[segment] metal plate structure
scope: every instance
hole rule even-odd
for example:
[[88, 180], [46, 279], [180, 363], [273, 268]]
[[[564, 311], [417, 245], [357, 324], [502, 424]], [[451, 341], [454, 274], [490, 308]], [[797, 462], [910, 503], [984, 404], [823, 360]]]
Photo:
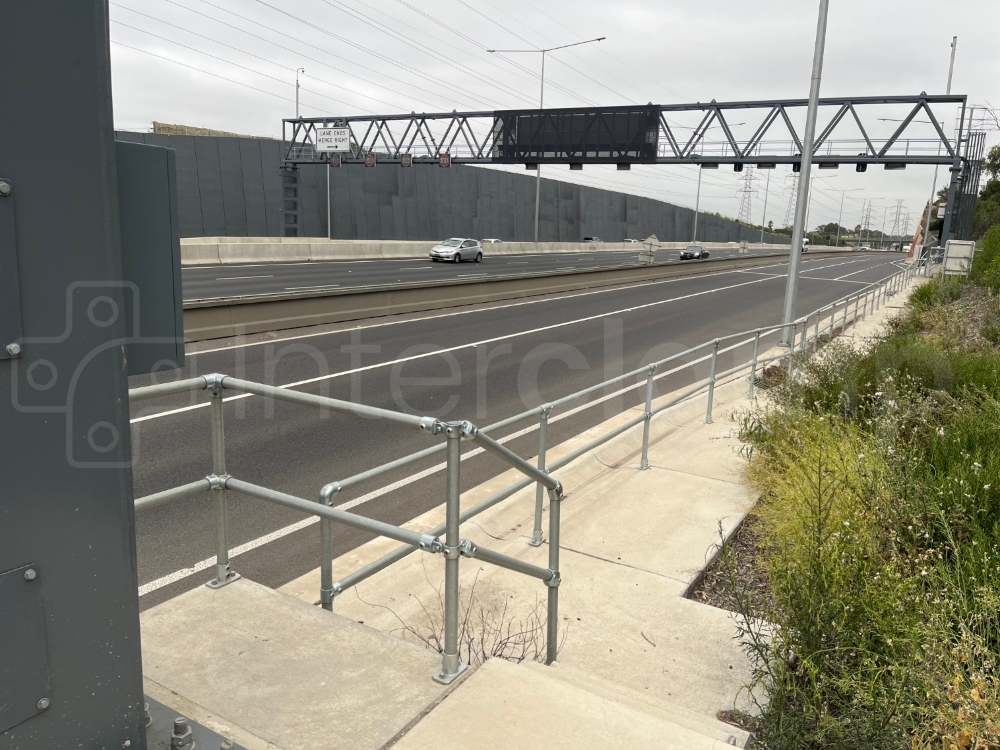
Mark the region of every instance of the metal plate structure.
[[117, 141], [115, 145], [123, 276], [128, 288], [124, 298], [124, 315], [128, 340], [126, 355], [129, 376], [173, 369], [184, 366], [183, 324], [179, 220], [177, 206], [177, 183], [174, 151], [162, 147]]
[[[176, 711], [146, 695], [145, 701], [148, 705], [149, 723], [146, 728], [146, 750], [170, 750], [174, 719], [180, 716]], [[233, 743], [224, 745], [227, 739], [216, 732], [194, 721], [186, 719], [192, 731], [191, 738], [194, 743], [193, 747], [197, 750], [246, 750], [243, 746]]]
[[0, 574], [0, 734], [48, 709], [50, 702], [50, 683], [42, 593], [42, 577], [36, 565], [25, 565]]
[[14, 187], [12, 181], [0, 176], [0, 359], [9, 359], [19, 353], [22, 330], [17, 251], [17, 247], [14, 216]]

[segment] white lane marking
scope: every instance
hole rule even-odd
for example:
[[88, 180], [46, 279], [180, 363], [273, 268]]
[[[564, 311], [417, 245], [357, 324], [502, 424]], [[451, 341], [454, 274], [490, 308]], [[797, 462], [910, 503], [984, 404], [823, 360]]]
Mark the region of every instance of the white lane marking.
[[516, 262], [508, 262], [507, 265], [529, 265], [530, 263], [526, 261], [520, 261]]
[[400, 268], [395, 270], [401, 271], [420, 270], [424, 270], [433, 269], [435, 266], [418, 266], [420, 267], [406, 268]]
[[847, 278], [847, 277], [855, 275], [871, 269], [872, 268], [877, 268], [881, 267], [885, 265], [893, 265], [890, 263], [885, 263], [875, 266], [866, 268], [855, 271], [851, 273], [845, 274], [833, 280], [839, 281]]
[[258, 275], [248, 276], [226, 277], [220, 277], [216, 279], [217, 281], [222, 280], [238, 280], [260, 278], [273, 278], [273, 274], [271, 275]]
[[327, 289], [336, 288], [340, 286], [339, 284], [327, 284], [323, 285], [308, 286], [290, 287], [286, 287], [285, 290], [320, 290]]
[[363, 263], [394, 262], [422, 262], [426, 259], [421, 258], [405, 259], [380, 258], [369, 260], [349, 260], [338, 261], [334, 260], [320, 261], [288, 262], [276, 262], [253, 264], [216, 264], [201, 266], [183, 266], [181, 271], [196, 270], [209, 270], [214, 269], [219, 270], [225, 268], [239, 269], [264, 267], [269, 268], [279, 268], [308, 265], [329, 265]]
[[[602, 294], [654, 285], [675, 283], [692, 280], [693, 276], [684, 276], [636, 283], [563, 295], [558, 297], [548, 297], [518, 301], [486, 308], [478, 308], [438, 313], [413, 319], [389, 320], [360, 324], [351, 329], [344, 329], [340, 331], [326, 331], [295, 335], [210, 349], [186, 352], [187, 357], [266, 345], [317, 337], [334, 335], [345, 330], [356, 330], [398, 325], [510, 308], [526, 305], [542, 304], [580, 297]], [[738, 269], [699, 274], [696, 278], [705, 278], [735, 273]], [[787, 260], [769, 265], [755, 267], [759, 269], [775, 268], [787, 265]], [[821, 263], [823, 260], [804, 260], [803, 263]], [[634, 266], [630, 261], [619, 265]]]
[[[446, 461], [432, 466], [336, 506], [340, 510], [348, 510], [432, 475], [447, 468]], [[281, 528], [231, 549], [228, 554], [230, 559], [273, 542], [316, 524], [320, 519], [314, 515]], [[211, 557], [140, 586], [138, 590], [140, 597], [216, 565], [216, 557]], [[645, 379], [636, 383], [568, 410], [549, 419], [550, 424], [564, 419], [611, 399], [646, 386]], [[653, 380], [658, 380], [711, 358], [711, 353], [657, 375]], [[499, 443], [504, 444], [537, 430], [539, 426], [536, 422], [522, 429], [498, 439]], [[484, 449], [476, 448], [461, 455], [460, 460], [464, 461], [484, 453]], [[726, 347], [733, 349], [754, 341], [752, 337]], [[776, 335], [778, 331], [773, 331], [761, 337]]]
[[459, 274], [457, 278], [467, 278], [482, 277], [487, 276], [487, 272], [482, 273], [464, 274]]
[[558, 267], [554, 270], [574, 270], [577, 268], [575, 267]]
[[[535, 334], [577, 324], [628, 313], [661, 305], [773, 280], [774, 276], [758, 279], [702, 291], [658, 301], [602, 313], [487, 339], [428, 352], [339, 372], [284, 384], [275, 387], [286, 389], [294, 388], [304, 385], [372, 370], [461, 350], [473, 348], [501, 341]], [[146, 415], [132, 419], [131, 423], [143, 421], [208, 407], [209, 401]], [[240, 394], [222, 399], [227, 401], [253, 394]]]
[[872, 283], [878, 283], [876, 282], [862, 282], [846, 279], [829, 279], [820, 277], [800, 276], [799, 279], [805, 279], [822, 281], [829, 282], [833, 282], [848, 283], [862, 285], [868, 285]]

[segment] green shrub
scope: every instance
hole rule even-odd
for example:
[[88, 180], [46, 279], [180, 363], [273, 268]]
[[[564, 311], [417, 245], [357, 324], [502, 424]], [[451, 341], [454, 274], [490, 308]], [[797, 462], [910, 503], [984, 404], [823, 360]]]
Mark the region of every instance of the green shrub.
[[[755, 667], [750, 694], [761, 699], [756, 729], [761, 746], [771, 750], [814, 749], [1000, 748], [1000, 351], [967, 349], [938, 337], [923, 336], [920, 327], [950, 313], [942, 306], [962, 293], [963, 285], [946, 280], [914, 295], [910, 321], [858, 352], [835, 341], [772, 392], [772, 407], [741, 420], [741, 438], [748, 442], [749, 478], [763, 493], [757, 506], [759, 562], [770, 583], [769, 596], [758, 602], [745, 592], [734, 594], [744, 645]], [[729, 552], [721, 556], [723, 567], [735, 564]]]

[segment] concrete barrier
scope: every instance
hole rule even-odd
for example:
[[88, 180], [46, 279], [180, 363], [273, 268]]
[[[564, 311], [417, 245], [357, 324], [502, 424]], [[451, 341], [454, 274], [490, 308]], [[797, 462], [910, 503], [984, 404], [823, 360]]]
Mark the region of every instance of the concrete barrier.
[[[501, 276], [482, 279], [463, 279], [351, 288], [296, 294], [259, 295], [251, 298], [190, 301], [184, 305], [185, 340], [195, 341], [361, 319], [369, 317], [424, 311], [634, 282], [702, 274], [731, 269], [770, 265], [780, 261], [781, 256], [767, 255], [697, 261], [688, 264], [662, 263], [647, 266], [612, 267], [575, 271], [550, 271], [531, 275]], [[846, 253], [842, 251], [813, 252], [818, 257], [837, 257]]]
[[[190, 266], [271, 263], [286, 263], [340, 260], [345, 261], [364, 260], [425, 258], [437, 241], [353, 240], [328, 240], [320, 238], [259, 238], [237, 237], [182, 238], [181, 245], [182, 266]], [[642, 245], [631, 243], [622, 243], [512, 242], [484, 245], [484, 254], [491, 256], [506, 256], [545, 253], [573, 253], [624, 250], [641, 251]], [[752, 244], [752, 250], [787, 251], [788, 245]], [[738, 247], [738, 243], [700, 243], [710, 251]], [[671, 242], [659, 244], [660, 249], [679, 250], [691, 243]]]

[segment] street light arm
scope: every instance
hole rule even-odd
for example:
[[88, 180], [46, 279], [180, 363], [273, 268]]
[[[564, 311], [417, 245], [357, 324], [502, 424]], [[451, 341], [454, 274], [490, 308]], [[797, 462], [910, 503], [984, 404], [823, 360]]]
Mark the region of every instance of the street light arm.
[[603, 41], [607, 37], [601, 37], [550, 48], [540, 49], [488, 49], [487, 52], [492, 53], [523, 53], [528, 52], [545, 53], [558, 50], [589, 43]]

